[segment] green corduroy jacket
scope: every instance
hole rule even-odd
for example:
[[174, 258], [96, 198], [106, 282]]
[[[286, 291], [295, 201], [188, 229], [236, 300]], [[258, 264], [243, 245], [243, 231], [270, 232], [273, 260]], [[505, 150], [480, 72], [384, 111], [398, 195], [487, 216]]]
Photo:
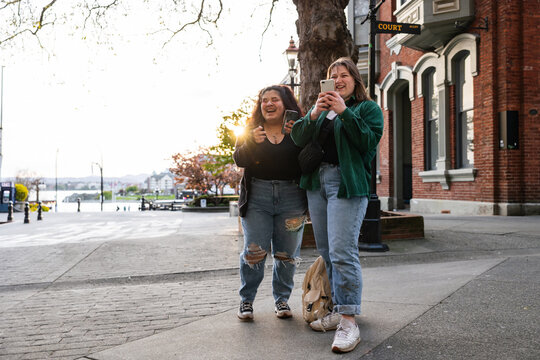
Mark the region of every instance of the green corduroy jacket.
[[[369, 196], [371, 172], [371, 162], [376, 154], [376, 148], [383, 134], [383, 116], [380, 107], [373, 101], [365, 101], [354, 104], [354, 97], [345, 103], [349, 107], [334, 119], [334, 132], [341, 174], [341, 182], [338, 194], [339, 198], [348, 198], [356, 196]], [[303, 147], [312, 140], [318, 139], [321, 126], [328, 112], [324, 112], [314, 121], [310, 120], [312, 108], [306, 115], [295, 123], [292, 129], [291, 136], [296, 145]], [[300, 181], [300, 186], [307, 190], [315, 190], [320, 188], [318, 169], [310, 174], [303, 174]]]

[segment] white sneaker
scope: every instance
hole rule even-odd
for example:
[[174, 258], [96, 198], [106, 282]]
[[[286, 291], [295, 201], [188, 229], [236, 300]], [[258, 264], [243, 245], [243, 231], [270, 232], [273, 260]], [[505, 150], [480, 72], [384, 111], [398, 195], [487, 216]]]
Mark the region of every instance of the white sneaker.
[[348, 323], [344, 325], [340, 323], [337, 329], [335, 334], [334, 339], [332, 346], [332, 351], [336, 353], [344, 353], [352, 351], [358, 344], [361, 341], [359, 328], [356, 323], [352, 324], [347, 321]]
[[330, 312], [321, 319], [313, 321], [309, 324], [312, 329], [316, 331], [320, 331], [325, 332], [329, 330], [335, 330], [340, 322], [341, 318], [341, 314], [334, 312]]
[[237, 314], [238, 318], [242, 321], [252, 321], [253, 319], [253, 304], [250, 302], [245, 301], [241, 302], [239, 310]]
[[281, 301], [275, 304], [275, 312], [277, 317], [282, 319], [291, 318], [293, 315], [290, 308], [286, 302], [282, 301]]

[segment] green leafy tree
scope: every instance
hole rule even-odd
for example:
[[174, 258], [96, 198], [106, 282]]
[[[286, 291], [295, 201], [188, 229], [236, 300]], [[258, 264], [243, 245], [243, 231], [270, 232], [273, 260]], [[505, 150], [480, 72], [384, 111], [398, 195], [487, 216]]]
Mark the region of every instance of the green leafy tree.
[[245, 127], [248, 119], [250, 118], [252, 109], [255, 104], [255, 100], [250, 98], [243, 101], [238, 109], [227, 115], [223, 116], [223, 120], [217, 128], [217, 132], [218, 144], [212, 147], [211, 150], [216, 154], [224, 157], [223, 162], [226, 163], [233, 163], [232, 154], [233, 156], [237, 136], [241, 134]]
[[139, 191], [139, 190], [138, 186], [134, 185], [130, 185], [132, 186], [128, 186], [125, 191], [127, 192], [125, 193], [138, 193]]
[[236, 194], [238, 193], [238, 186], [243, 172], [234, 164], [233, 155], [237, 138], [244, 132], [247, 121], [251, 115], [252, 109], [255, 103], [254, 99], [250, 98], [243, 101], [238, 109], [227, 115], [223, 116], [223, 120], [217, 128], [217, 132], [218, 144], [210, 147], [213, 161], [205, 163], [204, 167], [213, 174], [216, 180], [216, 186], [222, 194], [224, 186], [227, 185], [234, 189]]
[[[112, 200], [112, 191], [105, 191], [103, 192], [104, 200]], [[99, 195], [98, 198], [99, 200]]]
[[28, 190], [26, 186], [22, 184], [15, 184], [15, 200], [19, 202], [25, 201], [27, 199], [28, 195]]

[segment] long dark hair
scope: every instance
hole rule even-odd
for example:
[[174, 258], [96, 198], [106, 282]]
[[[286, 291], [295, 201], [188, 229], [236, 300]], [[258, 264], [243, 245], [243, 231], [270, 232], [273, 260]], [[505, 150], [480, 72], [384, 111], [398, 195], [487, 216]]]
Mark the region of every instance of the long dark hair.
[[301, 110], [297, 101], [292, 91], [289, 86], [285, 85], [274, 85], [263, 88], [259, 93], [258, 98], [251, 117], [247, 122], [248, 128], [253, 128], [264, 125], [265, 121], [262, 114], [261, 107], [262, 98], [265, 93], [272, 90], [278, 92], [281, 99], [283, 103], [285, 110], [293, 110], [298, 112], [300, 116], [303, 116], [302, 110]]
[[353, 78], [355, 83], [354, 96], [357, 103], [361, 102], [365, 100], [371, 100], [367, 92], [358, 69], [354, 62], [350, 58], [346, 57], [341, 57], [333, 62], [328, 68], [327, 73], [327, 78], [330, 79], [331, 73], [334, 68], [338, 66], [343, 66], [346, 68]]

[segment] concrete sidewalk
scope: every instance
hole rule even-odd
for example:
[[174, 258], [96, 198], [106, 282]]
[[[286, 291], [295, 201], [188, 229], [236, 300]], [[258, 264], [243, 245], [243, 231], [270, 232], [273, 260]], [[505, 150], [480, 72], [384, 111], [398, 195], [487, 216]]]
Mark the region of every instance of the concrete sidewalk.
[[[525, 284], [516, 289], [526, 296], [527, 302], [520, 302], [512, 314], [497, 314], [498, 310], [503, 310], [506, 306], [502, 303], [491, 308], [479, 309], [485, 301], [493, 302], [475, 288], [486, 283], [475, 278], [489, 276], [505, 260], [494, 259], [421, 265], [409, 265], [369, 269], [365, 270], [364, 315], [357, 317], [363, 340], [355, 351], [338, 357], [345, 359], [357, 359], [371, 351], [376, 350], [369, 358], [386, 359], [463, 359], [467, 354], [484, 356], [488, 359], [502, 358], [537, 359], [540, 354], [538, 339], [538, 323], [528, 317], [537, 303], [538, 289]], [[87, 358], [101, 360], [144, 359], [273, 359], [285, 357], [291, 359], [328, 359], [334, 356], [330, 349], [334, 332], [320, 333], [313, 332], [303, 320], [300, 311], [301, 289], [296, 289], [290, 303], [294, 310], [294, 318], [290, 320], [279, 320], [273, 315], [273, 301], [268, 297], [255, 301], [255, 321], [251, 323], [240, 322], [236, 317], [236, 309], [183, 326], [179, 328], [92, 355]], [[513, 328], [516, 342], [511, 341], [501, 342], [497, 334], [505, 338], [503, 327]], [[526, 260], [538, 266], [538, 257]], [[477, 321], [471, 325], [470, 317], [476, 317]], [[503, 286], [494, 286], [501, 291]], [[522, 310], [527, 305], [531, 310]]]
[[305, 271], [317, 256], [315, 249], [302, 249], [303, 260], [295, 277], [296, 287], [290, 302], [295, 317], [289, 320], [279, 320], [274, 316], [269, 267], [255, 303], [255, 322], [242, 324], [236, 317], [238, 302], [238, 255], [241, 248], [241, 236], [236, 232], [237, 219], [224, 214], [194, 214], [174, 212], [45, 214], [43, 221], [24, 225], [17, 217], [15, 223], [0, 225], [0, 359], [270, 359], [286, 357], [292, 359], [330, 359], [336, 357], [348, 359], [540, 359], [540, 284], [540, 217], [459, 217], [448, 215], [425, 215], [426, 235], [424, 239], [389, 241], [390, 251], [386, 253], [360, 253], [364, 276], [363, 314], [357, 317], [363, 340], [354, 352], [336, 356], [330, 350], [333, 333], [314, 333], [303, 320], [300, 307], [301, 285]]
[[[363, 314], [357, 317], [363, 340], [355, 351], [338, 357], [345, 359], [367, 358], [372, 359], [540, 359], [540, 320], [539, 313], [540, 297], [540, 259], [537, 253], [526, 256], [392, 266], [368, 268], [364, 270]], [[292, 359], [326, 359], [337, 357], [330, 350], [334, 332], [322, 333], [313, 332], [302, 319], [300, 278], [290, 301], [294, 314], [294, 319], [280, 320], [274, 316], [272, 298], [260, 296], [255, 302], [255, 321], [249, 324], [238, 321], [235, 308], [215, 316], [209, 317], [166, 332], [91, 355], [86, 359], [105, 360], [137, 359], [272, 359], [285, 357]], [[425, 219], [430, 223], [429, 231], [456, 230], [487, 234], [502, 234], [517, 233], [538, 236], [540, 232], [538, 223], [530, 222], [531, 218], [514, 218], [511, 226], [494, 218], [454, 218], [451, 223], [447, 217], [434, 217]]]

